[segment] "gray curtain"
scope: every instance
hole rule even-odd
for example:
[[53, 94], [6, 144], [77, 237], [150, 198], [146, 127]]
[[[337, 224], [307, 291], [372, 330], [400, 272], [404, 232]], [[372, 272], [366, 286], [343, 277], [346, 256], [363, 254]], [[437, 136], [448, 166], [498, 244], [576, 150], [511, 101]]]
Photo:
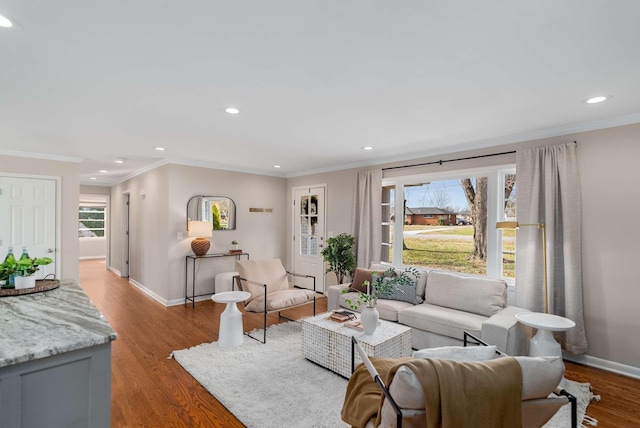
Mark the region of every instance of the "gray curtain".
[[379, 262], [381, 253], [381, 229], [382, 225], [381, 210], [382, 176], [382, 170], [378, 169], [358, 172], [354, 196], [353, 222], [353, 231], [356, 242], [356, 254], [358, 267], [368, 268], [372, 262]]
[[[520, 224], [541, 223], [546, 225], [549, 312], [572, 320], [577, 324], [574, 328], [556, 335], [563, 348], [574, 354], [584, 354], [588, 348], [584, 326], [581, 254], [581, 194], [575, 142], [516, 151], [517, 186], [517, 220]], [[542, 313], [544, 307], [542, 246], [540, 230], [534, 227], [522, 227], [517, 231], [516, 294], [516, 305]]]

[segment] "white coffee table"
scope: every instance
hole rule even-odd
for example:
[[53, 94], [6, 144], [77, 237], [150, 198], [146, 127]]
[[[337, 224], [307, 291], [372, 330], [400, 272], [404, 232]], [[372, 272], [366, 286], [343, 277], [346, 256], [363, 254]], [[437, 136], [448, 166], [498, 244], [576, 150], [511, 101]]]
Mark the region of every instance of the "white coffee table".
[[[370, 357], [382, 357], [395, 358], [411, 356], [411, 328], [400, 324], [381, 320], [373, 335], [366, 335], [364, 332], [327, 319], [331, 313], [326, 313], [302, 319], [302, 350], [305, 358], [342, 376], [347, 378], [351, 376], [352, 368], [351, 364], [352, 336], [356, 337], [366, 352]], [[356, 366], [361, 360], [356, 352], [355, 357]]]
[[556, 331], [566, 331], [576, 326], [575, 322], [563, 317], [551, 314], [531, 312], [525, 312], [514, 315], [521, 324], [538, 329], [536, 335], [530, 339], [529, 356], [557, 356], [562, 357], [562, 352], [560, 344], [556, 341], [551, 332]]
[[240, 291], [230, 291], [214, 294], [211, 298], [214, 302], [223, 303], [227, 305], [220, 318], [220, 323], [218, 343], [218, 347], [229, 347], [238, 346], [243, 343], [243, 335], [242, 314], [237, 307], [237, 303], [248, 299], [252, 295], [248, 292]]

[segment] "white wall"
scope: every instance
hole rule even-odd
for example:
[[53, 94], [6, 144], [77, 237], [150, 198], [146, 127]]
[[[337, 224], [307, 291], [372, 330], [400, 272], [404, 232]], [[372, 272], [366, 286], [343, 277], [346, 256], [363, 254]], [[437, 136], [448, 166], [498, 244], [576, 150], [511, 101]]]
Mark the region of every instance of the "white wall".
[[55, 257], [60, 262], [61, 272], [61, 277], [79, 280], [79, 267], [78, 222], [77, 218], [79, 187], [79, 163], [9, 156], [0, 155], [0, 171], [14, 173], [61, 177], [61, 247], [56, 249]]
[[[576, 141], [581, 180], [583, 225], [583, 276], [585, 319], [590, 361], [616, 370], [616, 364], [634, 367], [640, 372], [640, 341], [634, 340], [639, 323], [640, 278], [634, 266], [640, 258], [640, 225], [636, 224], [640, 210], [640, 199], [636, 188], [638, 164], [640, 160], [640, 124], [512, 144], [485, 149], [417, 159], [378, 166], [382, 167], [412, 164], [501, 152], [531, 147]], [[327, 231], [351, 232], [352, 200], [357, 169], [343, 171], [292, 178], [287, 181], [287, 195], [293, 187], [327, 182]], [[410, 169], [411, 173], [468, 168], [515, 162], [515, 154]], [[407, 174], [409, 170], [386, 171], [385, 176]], [[290, 236], [292, 218], [287, 215], [287, 232]]]
[[101, 259], [106, 258], [107, 246], [105, 237], [79, 237], [79, 260], [94, 259]]

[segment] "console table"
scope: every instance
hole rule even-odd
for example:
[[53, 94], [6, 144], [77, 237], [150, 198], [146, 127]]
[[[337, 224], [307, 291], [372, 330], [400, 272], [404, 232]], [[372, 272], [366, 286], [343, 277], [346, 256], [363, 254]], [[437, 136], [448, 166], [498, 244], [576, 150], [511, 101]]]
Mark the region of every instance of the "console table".
[[[207, 254], [203, 256], [189, 255], [185, 257], [185, 306], [189, 300], [192, 302], [192, 308], [195, 308], [195, 301], [196, 297], [209, 296], [215, 293], [207, 293], [196, 295], [195, 292], [196, 270], [196, 262], [203, 260], [208, 260], [227, 257], [234, 257], [239, 261], [244, 255], [249, 261], [249, 253], [234, 254], [224, 253], [218, 253], [214, 254]], [[188, 282], [189, 264], [190, 260], [192, 265], [191, 288], [191, 295], [188, 294]]]

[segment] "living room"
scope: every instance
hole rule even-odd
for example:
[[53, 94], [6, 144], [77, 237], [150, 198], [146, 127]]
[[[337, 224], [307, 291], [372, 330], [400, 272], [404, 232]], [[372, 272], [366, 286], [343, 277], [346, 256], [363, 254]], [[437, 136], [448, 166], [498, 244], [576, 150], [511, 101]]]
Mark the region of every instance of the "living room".
[[[335, 234], [352, 232], [353, 202], [358, 171], [488, 155], [576, 141], [580, 176], [582, 228], [582, 268], [585, 330], [589, 349], [584, 355], [566, 356], [581, 363], [634, 377], [640, 377], [640, 345], [632, 339], [638, 324], [637, 303], [640, 293], [632, 266], [640, 255], [633, 219], [640, 203], [633, 195], [636, 162], [640, 157], [640, 112], [632, 109], [606, 111], [608, 103], [626, 102], [636, 94], [638, 63], [630, 63], [628, 69], [600, 70], [603, 83], [590, 76], [590, 90], [614, 95], [603, 104], [590, 106], [571, 99], [582, 109], [596, 108], [598, 112], [557, 121], [536, 120], [498, 134], [486, 133], [482, 126], [456, 135], [455, 144], [432, 144], [439, 137], [413, 136], [398, 123], [395, 131], [405, 139], [393, 142], [393, 131], [378, 128], [380, 145], [391, 140], [373, 156], [354, 158], [353, 154], [375, 137], [369, 134], [349, 148], [337, 147], [321, 167], [295, 168], [287, 172], [254, 168], [258, 158], [247, 145], [244, 149], [245, 165], [200, 160], [199, 153], [225, 151], [234, 140], [219, 136], [218, 143], [200, 139], [189, 160], [179, 146], [165, 158], [155, 160], [137, 172], [108, 185], [93, 185], [83, 169], [85, 157], [125, 156], [105, 149], [89, 156], [80, 151], [70, 156], [63, 141], [89, 145], [80, 134], [71, 133], [68, 140], [46, 139], [24, 121], [5, 122], [0, 152], [0, 172], [36, 176], [60, 177], [60, 246], [56, 249], [61, 277], [80, 280], [77, 213], [79, 194], [107, 194], [110, 198], [109, 248], [106, 268], [118, 274], [127, 269], [129, 282], [159, 303], [159, 307], [184, 303], [185, 256], [192, 253], [186, 227], [186, 204], [193, 195], [217, 195], [232, 198], [237, 206], [237, 230], [213, 232], [211, 253], [226, 252], [233, 239], [255, 260], [277, 258], [287, 267], [292, 265], [294, 216], [290, 205], [294, 189], [322, 184], [326, 191], [326, 231]], [[412, 168], [411, 173], [451, 172], [456, 170], [515, 164], [515, 153], [498, 156]], [[300, 157], [318, 158], [322, 141], [299, 139]], [[125, 194], [129, 199], [129, 265], [125, 267], [124, 244]], [[205, 279], [217, 272], [234, 270], [232, 261], [224, 261], [201, 273]], [[17, 78], [14, 70], [2, 79], [5, 85], [28, 85], [30, 81]], [[427, 118], [435, 115], [435, 108], [410, 125], [418, 129], [431, 127]], [[330, 121], [343, 122], [332, 113], [326, 112], [326, 120], [312, 122], [317, 129], [329, 127]], [[629, 43], [634, 32], [621, 23], [617, 36]], [[2, 2], [0, 13], [21, 12], [16, 2]], [[491, 123], [516, 121], [517, 115], [496, 114]], [[362, 129], [384, 120], [374, 115], [359, 122]], [[592, 64], [572, 57], [578, 65], [574, 71], [577, 76]], [[153, 134], [130, 145], [147, 147], [158, 135]], [[8, 90], [15, 106], [31, 102]], [[551, 107], [536, 99], [528, 101], [540, 111]], [[21, 33], [29, 32], [29, 20], [23, 19]], [[64, 120], [70, 130], [77, 126], [65, 114]], [[167, 133], [179, 142], [182, 136], [174, 130]], [[284, 153], [288, 150], [274, 145], [271, 152]], [[335, 283], [333, 275], [326, 275], [326, 286]], [[96, 128], [109, 135], [108, 123]], [[514, 90], [504, 75], [505, 91]], [[606, 22], [607, 31], [612, 31], [617, 22]], [[154, 100], [153, 91], [138, 96]], [[62, 96], [55, 103], [74, 104]], [[105, 147], [110, 138], [95, 137]], [[477, 115], [483, 103], [474, 99]], [[474, 114], [463, 118], [460, 123], [473, 121]], [[55, 62], [46, 62], [43, 67], [53, 70]], [[569, 101], [551, 98], [550, 105]], [[570, 86], [571, 80], [565, 78], [559, 86]], [[267, 208], [273, 211], [255, 212], [251, 208]], [[388, 170], [387, 177], [399, 174], [397, 170]], [[570, 16], [572, 9], [568, 6], [562, 17]], [[35, 87], [53, 88], [40, 81]], [[585, 99], [592, 92], [575, 94]], [[136, 94], [135, 85], [125, 88]], [[526, 91], [536, 93], [535, 84]], [[15, 107], [4, 103], [7, 112]], [[625, 16], [623, 7], [615, 12]], [[39, 144], [27, 146], [28, 139]], [[31, 135], [21, 140], [21, 132]], [[618, 59], [616, 48], [610, 54]], [[162, 114], [153, 118], [161, 123]], [[219, 98], [230, 99], [227, 92]]]

